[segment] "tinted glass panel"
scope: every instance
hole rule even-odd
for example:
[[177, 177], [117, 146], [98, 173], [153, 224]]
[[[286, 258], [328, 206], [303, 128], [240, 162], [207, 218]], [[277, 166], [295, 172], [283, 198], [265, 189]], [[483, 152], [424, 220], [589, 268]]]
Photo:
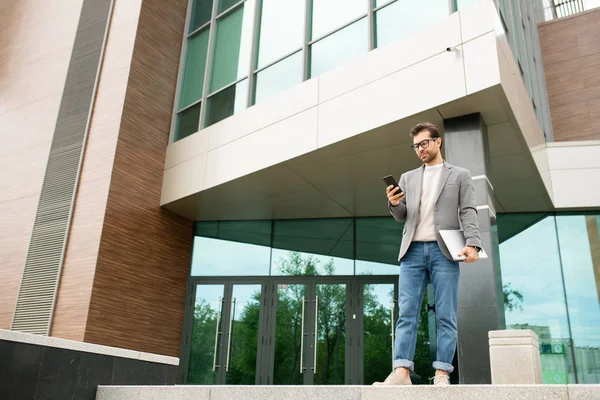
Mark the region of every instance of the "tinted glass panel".
[[256, 74], [255, 104], [260, 103], [269, 98], [279, 93], [298, 85], [302, 82], [302, 65], [303, 61], [302, 52], [299, 52], [275, 64]]
[[223, 307], [224, 285], [198, 285], [196, 288], [196, 297], [194, 305], [189, 361], [188, 375], [187, 384], [214, 385], [216, 382], [217, 373], [214, 368], [219, 356], [219, 349], [222, 349], [222, 345], [223, 335], [219, 334], [222, 326], [223, 318]]
[[176, 124], [175, 135], [174, 139], [175, 141], [186, 137], [194, 133], [198, 132], [199, 117], [201, 104], [199, 103], [179, 113], [176, 118], [177, 118]]
[[311, 40], [316, 39], [333, 30], [367, 13], [367, 2], [363, 0], [313, 0], [312, 21], [312, 31]]
[[595, 215], [575, 215], [573, 216], [557, 216], [556, 218], [567, 300], [570, 312], [571, 333], [575, 350], [575, 358], [579, 383], [600, 383], [600, 222], [600, 218]]
[[191, 10], [189, 33], [195, 30], [209, 21], [210, 21], [212, 12], [213, 0], [193, 0], [192, 11]]
[[[399, 263], [398, 261], [399, 247], [402, 237], [403, 224], [396, 221], [391, 217], [373, 218], [360, 218], [356, 220], [356, 256], [357, 260], [364, 260], [365, 262], [356, 262], [357, 274], [364, 274], [369, 272], [378, 273], [374, 271], [394, 271], [397, 275]], [[386, 267], [382, 264], [390, 264]]]
[[271, 242], [271, 221], [212, 221], [210, 222], [196, 222], [194, 231], [195, 235], [223, 239], [238, 242], [270, 246]]
[[207, 118], [207, 126], [214, 124], [246, 108], [248, 84], [247, 80], [244, 80], [214, 95], [208, 99]]
[[399, 38], [443, 17], [449, 15], [448, 0], [430, 0], [426, 1], [418, 0], [400, 0], [380, 10], [375, 13], [376, 33], [376, 42], [378, 47], [394, 41]]
[[218, 13], [220, 13], [228, 9], [234, 5], [240, 2], [240, 0], [219, 0]]
[[188, 105], [198, 100], [202, 97], [208, 44], [209, 29], [205, 29], [188, 40], [186, 58], [183, 75], [181, 83], [179, 109], [184, 108]]
[[[560, 257], [555, 226], [553, 217], [548, 217], [499, 244], [505, 303], [505, 313], [507, 329], [530, 329], [538, 334], [540, 347], [543, 379], [545, 383], [575, 383], [566, 304], [563, 289]], [[501, 230], [502, 219], [500, 217], [498, 224]], [[523, 251], [523, 249], [536, 249], [533, 251]]]
[[232, 325], [231, 329], [231, 338], [228, 338], [230, 347], [230, 355], [226, 381], [227, 384], [248, 385], [254, 385], [256, 382], [257, 364], [257, 352], [259, 332], [260, 313], [261, 285], [233, 285], [231, 304], [231, 313], [230, 320]]
[[263, 0], [262, 7], [258, 57], [258, 69], [284, 56], [301, 47], [303, 42], [304, 26], [305, 0]]
[[338, 66], [342, 65], [354, 59], [368, 51], [368, 41], [367, 22], [365, 18], [320, 41], [311, 46], [311, 59], [310, 76], [315, 77]]
[[271, 275], [280, 275], [291, 276], [308, 275], [312, 276], [321, 275], [353, 275], [354, 264], [352, 259], [347, 259], [335, 257], [329, 257], [320, 255], [283, 250], [273, 249], [272, 256]]
[[211, 84], [211, 92], [215, 91], [248, 74], [252, 40], [252, 35], [254, 12], [254, 0], [248, 0], [240, 7], [217, 21], [216, 37]]
[[269, 271], [270, 255], [270, 248], [268, 247], [254, 245], [201, 237], [195, 237], [192, 258], [191, 276], [198, 276], [250, 275], [268, 275]]

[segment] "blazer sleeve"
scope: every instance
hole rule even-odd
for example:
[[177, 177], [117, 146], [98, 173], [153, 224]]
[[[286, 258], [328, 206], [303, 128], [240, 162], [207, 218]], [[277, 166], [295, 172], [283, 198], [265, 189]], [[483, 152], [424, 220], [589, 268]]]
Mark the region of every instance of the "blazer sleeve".
[[459, 201], [459, 214], [467, 246], [474, 246], [482, 248], [482, 244], [478, 224], [478, 219], [474, 189], [470, 173], [466, 170], [461, 177]]
[[[388, 200], [388, 208], [391, 214], [397, 222], [405, 222], [407, 213], [406, 202], [406, 195], [400, 202], [398, 206], [392, 206]], [[405, 174], [403, 174], [400, 179], [399, 185], [402, 192], [406, 193], [405, 189], [406, 187], [405, 178]]]

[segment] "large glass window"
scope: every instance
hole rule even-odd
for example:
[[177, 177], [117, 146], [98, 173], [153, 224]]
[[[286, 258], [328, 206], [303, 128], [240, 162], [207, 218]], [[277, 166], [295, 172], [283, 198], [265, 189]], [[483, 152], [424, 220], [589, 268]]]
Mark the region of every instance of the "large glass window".
[[188, 40], [188, 44], [180, 94], [179, 109], [184, 108], [198, 100], [200, 100], [202, 96], [208, 46], [209, 30], [205, 29]]
[[337, 28], [338, 28], [367, 13], [367, 3], [363, 0], [313, 0], [312, 5], [312, 19], [311, 40], [317, 39]]
[[179, 113], [177, 116], [175, 132], [175, 136], [176, 140], [182, 139], [198, 131], [199, 117], [201, 104], [199, 103]]
[[399, 38], [420, 28], [449, 14], [448, 0], [430, 0], [426, 1], [418, 0], [399, 0], [379, 10], [375, 13], [376, 33], [376, 42], [378, 47], [394, 41]]
[[314, 77], [354, 59], [368, 51], [368, 32], [367, 19], [365, 18], [311, 45], [311, 58], [310, 77]]
[[[304, 26], [305, 0], [263, 0], [262, 5], [260, 31], [258, 47], [258, 53], [257, 68], [261, 68], [281, 58], [302, 47], [304, 40]], [[286, 78], [283, 73], [279, 78]]]
[[191, 276], [221, 276], [268, 275], [270, 262], [270, 248], [262, 246], [202, 237], [195, 237], [192, 257]]
[[596, 266], [600, 264], [600, 234], [598, 228], [598, 215], [570, 215], [510, 214], [498, 216], [502, 278], [504, 287], [506, 324], [508, 329], [531, 329], [539, 336], [543, 379], [545, 383], [557, 384], [568, 383], [600, 383], [600, 272]]
[[244, 110], [246, 105], [248, 92], [248, 83], [246, 79], [221, 91], [209, 98], [208, 97], [207, 118], [207, 125], [212, 125], [242, 110]]
[[302, 52], [300, 51], [261, 71], [256, 74], [255, 89], [254, 103], [257, 104], [279, 93], [298, 85], [302, 82], [303, 64]]
[[250, 59], [254, 18], [254, 0], [247, 0], [242, 5], [221, 18], [217, 22], [214, 54], [213, 55], [213, 62], [212, 77], [210, 87], [211, 92], [215, 91], [247, 75], [250, 67]]
[[190, 18], [190, 25], [188, 30], [190, 33], [194, 31], [203, 25], [210, 21], [211, 17], [213, 4], [213, 0], [194, 0], [192, 6]]

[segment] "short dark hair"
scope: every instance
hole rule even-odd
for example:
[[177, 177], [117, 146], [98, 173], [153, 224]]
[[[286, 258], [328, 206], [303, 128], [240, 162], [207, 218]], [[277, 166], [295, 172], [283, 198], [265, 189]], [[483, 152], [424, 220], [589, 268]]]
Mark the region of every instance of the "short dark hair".
[[426, 130], [430, 132], [430, 136], [431, 138], [436, 137], [441, 137], [440, 135], [439, 128], [434, 124], [430, 122], [421, 122], [417, 124], [410, 130], [410, 136], [413, 138], [422, 132]]

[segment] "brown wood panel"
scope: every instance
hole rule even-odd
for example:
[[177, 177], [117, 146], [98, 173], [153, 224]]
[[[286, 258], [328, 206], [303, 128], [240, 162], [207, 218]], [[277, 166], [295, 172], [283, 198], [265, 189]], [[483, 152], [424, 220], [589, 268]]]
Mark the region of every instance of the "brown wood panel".
[[544, 69], [555, 141], [594, 140], [600, 139], [600, 31], [600, 8], [587, 12], [541, 24], [539, 30]]
[[187, 0], [172, 1], [168, 8], [159, 0], [143, 0], [118, 140], [88, 317], [85, 341], [175, 356], [179, 354], [185, 295], [192, 244], [192, 222], [160, 208], [160, 195], [184, 25]]

